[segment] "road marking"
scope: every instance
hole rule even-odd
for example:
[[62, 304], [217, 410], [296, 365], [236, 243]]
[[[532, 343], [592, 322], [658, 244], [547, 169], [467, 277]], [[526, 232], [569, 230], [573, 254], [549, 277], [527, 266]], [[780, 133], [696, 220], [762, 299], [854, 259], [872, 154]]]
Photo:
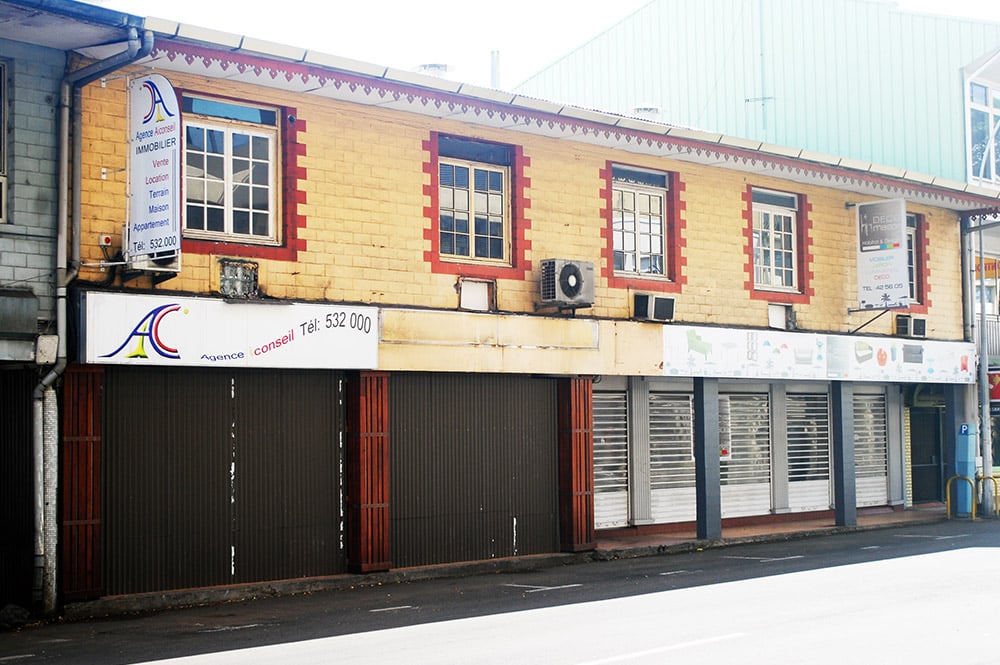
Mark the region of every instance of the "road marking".
[[804, 555], [791, 555], [793, 556], [777, 557], [762, 557], [740, 556], [728, 556], [722, 557], [729, 559], [736, 559], [756, 561], [763, 563], [791, 560], [804, 558]]
[[532, 593], [540, 591], [545, 591], [558, 590], [583, 586], [580, 584], [571, 584], [556, 586], [540, 586], [516, 584], [504, 584], [503, 586], [526, 589], [525, 593]]
[[212, 633], [236, 631], [259, 627], [264, 624], [255, 623], [253, 624], [235, 626], [225, 626], [200, 630], [199, 633]]
[[390, 612], [395, 611], [411, 609], [417, 609], [416, 607], [408, 605], [403, 606], [397, 606], [385, 608], [381, 608], [369, 610], [370, 613]]
[[874, 550], [881, 549], [881, 546], [875, 545], [873, 546], [868, 546], [860, 548], [863, 550]]
[[34, 654], [23, 654], [19, 655], [14, 655], [10, 656], [0, 657], [0, 662], [12, 662], [16, 660], [35, 658], [37, 656]]
[[653, 655], [729, 640], [736, 639], [747, 635], [741, 632], [717, 636], [698, 640], [694, 640], [642, 651], [638, 651], [602, 659], [578, 663], [577, 665], [604, 665], [621, 662], [629, 661], [647, 656]]
[[674, 571], [662, 572], [658, 574], [661, 576], [667, 576], [679, 574], [689, 574], [699, 572], [701, 571], [676, 570], [678, 571]]
[[947, 540], [952, 539], [965, 538], [969, 536], [969, 534], [946, 535], [935, 535], [913, 534], [893, 534], [898, 538], [926, 539], [937, 540]]

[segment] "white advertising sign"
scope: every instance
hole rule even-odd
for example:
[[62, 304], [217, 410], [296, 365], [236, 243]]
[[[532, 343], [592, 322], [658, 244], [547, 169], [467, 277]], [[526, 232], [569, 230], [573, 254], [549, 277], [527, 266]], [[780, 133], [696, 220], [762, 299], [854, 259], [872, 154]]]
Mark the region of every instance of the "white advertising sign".
[[857, 249], [858, 299], [860, 309], [879, 309], [904, 308], [909, 306], [909, 274], [907, 262], [906, 211], [905, 200], [893, 199], [856, 205], [857, 213], [858, 243]]
[[977, 377], [975, 345], [964, 342], [927, 341], [889, 337], [866, 337], [793, 332], [671, 325], [663, 328], [664, 375], [676, 376], [732, 377], [757, 379], [828, 380], [929, 383], [974, 383]]
[[176, 95], [169, 81], [161, 75], [154, 74], [133, 80], [129, 86], [129, 163], [130, 205], [128, 244], [124, 253], [132, 259], [148, 255], [169, 256], [180, 252], [180, 221], [181, 203], [180, 196], [181, 122]]
[[91, 292], [86, 294], [84, 308], [85, 362], [133, 365], [155, 365], [287, 368], [373, 369], [378, 366], [379, 311], [376, 307], [297, 303], [282, 304], [232, 303], [217, 299], [202, 298], [112, 294]]

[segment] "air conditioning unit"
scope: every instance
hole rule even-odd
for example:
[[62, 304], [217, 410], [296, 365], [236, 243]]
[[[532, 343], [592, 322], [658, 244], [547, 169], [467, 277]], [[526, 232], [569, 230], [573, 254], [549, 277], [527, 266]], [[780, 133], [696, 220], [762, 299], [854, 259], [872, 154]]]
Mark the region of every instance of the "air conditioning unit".
[[640, 320], [658, 322], [669, 322], [673, 320], [674, 314], [674, 298], [648, 294], [638, 293], [634, 295], [634, 318]]
[[129, 226], [124, 225], [122, 235], [123, 240], [122, 249], [127, 263], [126, 270], [136, 272], [141, 271], [145, 272], [178, 273], [181, 269], [180, 251], [175, 249], [146, 255], [132, 256], [127, 252], [130, 246], [129, 237]]
[[570, 309], [592, 306], [594, 301], [594, 266], [592, 262], [562, 259], [546, 259], [541, 261], [541, 273], [540, 286], [541, 306], [555, 307]]
[[921, 338], [926, 337], [926, 319], [901, 314], [896, 316], [895, 323], [895, 334], [902, 337]]

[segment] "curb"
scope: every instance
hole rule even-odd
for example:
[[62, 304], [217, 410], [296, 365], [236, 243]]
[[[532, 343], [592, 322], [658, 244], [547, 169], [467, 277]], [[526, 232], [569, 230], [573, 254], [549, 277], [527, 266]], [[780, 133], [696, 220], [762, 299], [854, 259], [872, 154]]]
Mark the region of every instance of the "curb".
[[629, 547], [598, 548], [588, 552], [542, 554], [471, 562], [403, 568], [381, 573], [351, 574], [269, 582], [106, 597], [95, 600], [66, 604], [60, 618], [69, 622], [157, 612], [176, 609], [253, 601], [266, 598], [396, 584], [426, 580], [466, 577], [479, 574], [527, 572], [559, 566], [686, 553], [746, 544], [790, 541], [846, 533], [895, 528], [946, 520], [942, 518], [913, 521], [904, 520], [873, 525], [832, 527], [729, 538], [684, 541], [678, 543]]

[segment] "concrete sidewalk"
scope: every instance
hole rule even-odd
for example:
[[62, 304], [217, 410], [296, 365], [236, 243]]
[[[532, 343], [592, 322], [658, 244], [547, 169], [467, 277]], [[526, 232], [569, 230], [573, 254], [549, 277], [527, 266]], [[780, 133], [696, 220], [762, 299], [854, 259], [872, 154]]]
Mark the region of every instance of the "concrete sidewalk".
[[76, 620], [157, 611], [185, 607], [245, 601], [269, 597], [434, 579], [498, 572], [518, 572], [586, 562], [659, 555], [754, 542], [771, 542], [873, 529], [900, 527], [909, 524], [947, 520], [944, 504], [927, 504], [904, 510], [888, 508], [860, 509], [856, 526], [837, 527], [832, 514], [789, 515], [779, 519], [745, 521], [723, 526], [722, 538], [715, 540], [698, 540], [694, 529], [632, 535], [625, 529], [597, 536], [596, 550], [576, 553], [554, 553], [397, 569], [388, 572], [363, 575], [350, 574], [239, 585], [234, 585], [108, 597], [92, 601], [67, 604], [62, 615], [65, 620]]

